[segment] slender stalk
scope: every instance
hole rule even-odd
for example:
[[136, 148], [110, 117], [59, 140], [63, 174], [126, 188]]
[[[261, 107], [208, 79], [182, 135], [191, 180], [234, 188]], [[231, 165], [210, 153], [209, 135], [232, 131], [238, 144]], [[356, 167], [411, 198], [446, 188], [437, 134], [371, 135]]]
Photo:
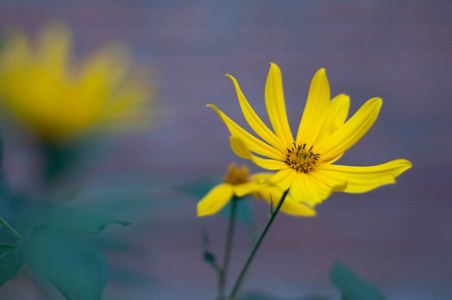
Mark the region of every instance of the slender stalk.
[[280, 209], [289, 191], [289, 189], [287, 189], [282, 195], [281, 199], [280, 200], [273, 213], [272, 213], [268, 222], [261, 234], [250, 254], [238, 278], [230, 295], [228, 299], [234, 299], [234, 298], [238, 291], [246, 273], [250, 264], [254, 257], [262, 241], [270, 227], [272, 223]]
[[20, 240], [21, 238], [22, 240], [22, 236], [11, 226], [2, 218], [0, 216], [0, 223], [6, 227], [16, 238]]
[[231, 207], [231, 211], [230, 215], [226, 242], [223, 262], [223, 266], [219, 274], [219, 285], [218, 296], [219, 300], [225, 299], [225, 286], [229, 265], [233, 239], [235, 224], [237, 208], [237, 204], [238, 198], [234, 195], [232, 200]]

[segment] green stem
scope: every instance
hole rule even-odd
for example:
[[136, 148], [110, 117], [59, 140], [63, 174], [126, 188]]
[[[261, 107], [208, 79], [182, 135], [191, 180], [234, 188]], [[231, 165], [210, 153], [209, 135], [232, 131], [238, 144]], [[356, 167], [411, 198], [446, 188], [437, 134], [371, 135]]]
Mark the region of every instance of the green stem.
[[0, 216], [0, 223], [4, 225], [17, 239], [21, 240], [22, 238], [22, 236], [11, 226], [2, 218]]
[[269, 220], [266, 226], [262, 232], [254, 247], [251, 252], [238, 278], [230, 295], [228, 299], [234, 299], [234, 298], [238, 291], [246, 273], [250, 264], [254, 257], [261, 243], [272, 223], [280, 209], [289, 191], [289, 189], [287, 189], [282, 195], [282, 196], [279, 202], [274, 211], [271, 215]]
[[237, 207], [237, 203], [238, 199], [234, 194], [231, 205], [231, 210], [227, 234], [227, 238], [226, 242], [223, 262], [223, 266], [219, 274], [219, 285], [218, 296], [219, 300], [225, 299], [225, 286], [229, 265], [233, 239], [234, 231], [236, 217]]

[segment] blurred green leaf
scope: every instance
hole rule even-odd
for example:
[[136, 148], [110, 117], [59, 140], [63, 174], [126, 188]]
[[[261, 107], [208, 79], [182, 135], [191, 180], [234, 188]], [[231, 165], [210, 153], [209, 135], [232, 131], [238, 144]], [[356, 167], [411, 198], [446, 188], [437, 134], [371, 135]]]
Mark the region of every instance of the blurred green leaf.
[[211, 265], [215, 268], [217, 267], [215, 255], [211, 252], [209, 250], [205, 250], [207, 251], [204, 251], [204, 259], [207, 263]]
[[166, 217], [158, 212], [158, 208], [164, 206], [165, 201], [153, 201], [153, 199], [158, 199], [168, 197], [166, 194], [161, 194], [157, 193], [150, 183], [137, 177], [130, 178], [124, 174], [124, 177], [112, 180], [112, 182], [96, 183], [92, 185], [84, 185], [82, 189], [73, 191], [73, 194], [57, 193], [51, 196], [55, 203], [62, 203], [61, 198], [64, 198], [66, 207], [81, 211], [87, 211], [100, 213], [108, 215], [120, 220], [126, 220], [135, 223], [144, 223], [148, 224], [156, 221], [160, 218]]
[[202, 242], [203, 256], [203, 260], [214, 268], [217, 272], [220, 271], [221, 268], [219, 266], [216, 262], [216, 258], [214, 254], [209, 250], [210, 240], [208, 234], [205, 232], [203, 232]]
[[38, 279], [51, 283], [56, 286], [66, 298], [71, 299], [95, 300], [100, 299], [105, 286], [108, 280], [108, 272], [106, 263], [99, 251], [91, 246], [80, 241], [77, 236], [52, 230], [37, 231], [31, 238], [24, 239], [23, 244], [23, 250], [25, 258], [31, 270]]
[[86, 171], [86, 165], [93, 161], [101, 153], [108, 149], [108, 142], [104, 139], [101, 140], [88, 135], [70, 143], [61, 143], [41, 142], [41, 149], [45, 159], [44, 174], [47, 183], [52, 184], [62, 179], [66, 179], [69, 174], [73, 176], [77, 173]]
[[0, 165], [2, 165], [3, 161], [3, 139], [0, 135]]
[[[250, 292], [246, 292], [240, 295], [235, 299], [238, 300], [289, 300], [288, 298], [283, 298], [277, 297], [273, 295], [258, 291], [252, 291]], [[311, 295], [309, 296], [305, 296], [297, 298], [292, 298], [291, 300], [328, 300], [333, 298], [330, 296], [325, 296]]]
[[99, 233], [103, 231], [107, 225], [114, 224], [119, 224], [125, 226], [131, 225], [130, 223], [117, 220], [109, 216], [103, 214], [97, 213], [79, 213], [79, 214], [71, 216], [64, 215], [56, 216], [35, 227], [35, 230], [40, 230], [50, 228], [60, 229], [78, 232], [83, 232], [88, 233], [95, 234]]
[[340, 290], [342, 296], [341, 299], [344, 300], [360, 300], [364, 299], [369, 300], [382, 300], [386, 299], [384, 295], [373, 285], [367, 281], [356, 276], [352, 271], [342, 264], [337, 262], [332, 265], [330, 272], [330, 277], [335, 286]]
[[3, 197], [10, 197], [11, 195], [11, 191], [9, 183], [3, 172], [0, 172], [0, 196]]
[[[14, 210], [20, 205], [20, 201], [19, 197], [15, 197], [11, 192], [9, 184], [6, 177], [0, 169], [0, 210], [2, 218], [11, 222], [11, 225], [15, 225], [16, 213]], [[0, 237], [3, 242], [7, 242], [12, 241], [13, 236], [1, 225], [0, 232]]]
[[80, 151], [79, 145], [66, 146], [49, 143], [42, 143], [42, 149], [44, 154], [45, 162], [45, 176], [49, 183], [59, 178], [67, 172], [77, 159]]
[[[253, 229], [254, 227], [254, 219], [253, 210], [250, 202], [248, 198], [242, 198], [237, 200], [236, 215], [236, 220], [243, 222], [249, 229]], [[225, 207], [220, 211], [220, 214], [225, 215], [223, 216], [229, 217], [231, 213], [231, 208], [232, 204], [230, 200]]]
[[22, 265], [22, 261], [21, 257], [20, 252], [15, 246], [5, 245], [0, 245], [0, 287], [7, 281], [12, 279], [16, 276]]

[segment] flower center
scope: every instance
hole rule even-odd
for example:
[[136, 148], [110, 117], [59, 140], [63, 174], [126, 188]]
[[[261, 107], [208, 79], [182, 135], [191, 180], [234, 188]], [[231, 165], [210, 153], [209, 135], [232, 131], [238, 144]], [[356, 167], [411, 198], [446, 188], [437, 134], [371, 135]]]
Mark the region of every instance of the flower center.
[[235, 185], [246, 183], [250, 180], [248, 180], [249, 169], [244, 165], [238, 168], [236, 168], [236, 163], [232, 163], [228, 166], [228, 170], [223, 182]]
[[306, 149], [306, 144], [297, 145], [295, 142], [287, 149], [286, 162], [290, 167], [299, 172], [307, 173], [313, 169], [318, 161], [320, 156], [320, 154], [312, 152], [312, 146], [308, 149]]

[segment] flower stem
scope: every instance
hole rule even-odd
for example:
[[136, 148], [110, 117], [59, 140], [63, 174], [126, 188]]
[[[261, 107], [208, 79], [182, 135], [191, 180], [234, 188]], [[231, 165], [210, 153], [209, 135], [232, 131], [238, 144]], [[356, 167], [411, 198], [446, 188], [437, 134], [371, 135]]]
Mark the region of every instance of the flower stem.
[[227, 238], [226, 242], [223, 262], [223, 266], [219, 274], [219, 282], [218, 299], [220, 300], [225, 299], [225, 286], [229, 265], [233, 239], [235, 224], [237, 208], [237, 204], [238, 198], [234, 195], [232, 199], [230, 216], [227, 234]]
[[6, 227], [17, 239], [21, 240], [22, 238], [22, 236], [11, 226], [2, 218], [0, 216], [0, 223]]
[[228, 299], [234, 299], [234, 298], [238, 291], [250, 264], [255, 255], [255, 254], [261, 243], [272, 223], [280, 209], [289, 191], [289, 189], [287, 189], [282, 195], [282, 196], [278, 204], [275, 209], [271, 215], [269, 220], [266, 226], [262, 232], [254, 247], [251, 252], [238, 278], [230, 295]]

